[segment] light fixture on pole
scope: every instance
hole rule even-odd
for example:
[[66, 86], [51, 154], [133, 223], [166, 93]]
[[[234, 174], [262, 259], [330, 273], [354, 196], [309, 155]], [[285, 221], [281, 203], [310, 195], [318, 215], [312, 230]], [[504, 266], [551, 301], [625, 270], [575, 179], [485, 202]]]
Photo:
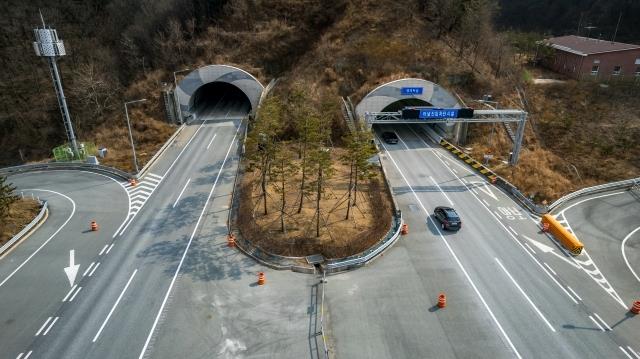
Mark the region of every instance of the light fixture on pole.
[[41, 12], [40, 13], [43, 29], [38, 28], [34, 29], [35, 40], [33, 44], [36, 55], [47, 58], [59, 105], [62, 115], [68, 139], [75, 159], [80, 157], [79, 151], [64, 93], [61, 78], [58, 70], [56, 58], [66, 55], [66, 52], [63, 41], [59, 39], [56, 30], [49, 28], [47, 29]]
[[127, 123], [130, 140], [132, 149], [134, 166], [135, 170], [135, 172], [137, 175], [139, 171], [137, 158], [135, 150], [135, 147], [132, 135], [131, 126], [129, 117], [128, 112], [127, 105], [135, 103], [147, 101], [147, 99], [139, 99], [141, 100], [137, 100], [126, 102], [124, 104], [125, 112]]

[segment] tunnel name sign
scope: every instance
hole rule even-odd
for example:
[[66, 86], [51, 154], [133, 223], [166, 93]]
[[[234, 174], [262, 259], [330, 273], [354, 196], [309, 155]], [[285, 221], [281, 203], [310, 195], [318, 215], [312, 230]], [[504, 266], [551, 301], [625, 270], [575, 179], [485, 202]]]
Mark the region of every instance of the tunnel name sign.
[[403, 87], [400, 89], [401, 95], [411, 96], [409, 95], [422, 95], [423, 93], [423, 88], [421, 87]]

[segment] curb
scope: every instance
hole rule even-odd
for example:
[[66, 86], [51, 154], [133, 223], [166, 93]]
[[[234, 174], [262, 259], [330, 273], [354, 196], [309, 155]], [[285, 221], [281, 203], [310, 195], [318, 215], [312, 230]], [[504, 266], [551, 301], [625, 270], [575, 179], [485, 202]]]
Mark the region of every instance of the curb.
[[40, 211], [36, 217], [19, 232], [14, 236], [0, 248], [0, 258], [2, 258], [7, 254], [20, 243], [25, 240], [41, 226], [48, 218], [49, 211], [48, 210], [48, 203], [44, 200], [42, 207]]

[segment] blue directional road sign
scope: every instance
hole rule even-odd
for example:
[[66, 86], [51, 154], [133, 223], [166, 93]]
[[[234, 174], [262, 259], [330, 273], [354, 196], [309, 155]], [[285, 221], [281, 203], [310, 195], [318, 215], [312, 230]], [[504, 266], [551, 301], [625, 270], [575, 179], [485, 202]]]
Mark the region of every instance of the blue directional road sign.
[[458, 118], [458, 109], [447, 109], [432, 108], [428, 109], [419, 109], [419, 119], [441, 119]]

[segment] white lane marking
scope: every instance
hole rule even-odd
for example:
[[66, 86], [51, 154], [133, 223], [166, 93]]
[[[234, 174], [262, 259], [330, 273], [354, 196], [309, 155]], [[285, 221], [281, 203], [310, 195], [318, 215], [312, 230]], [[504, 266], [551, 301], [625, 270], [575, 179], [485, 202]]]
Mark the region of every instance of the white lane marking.
[[640, 359], [640, 355], [636, 352], [629, 346], [627, 346], [627, 348], [636, 358]]
[[479, 194], [475, 188], [471, 187], [471, 189], [470, 187], [471, 191], [477, 195], [479, 195]]
[[582, 301], [582, 299], [571, 287], [567, 285], [567, 287], [571, 293], [577, 297], [578, 299], [578, 300]]
[[556, 331], [540, 310], [538, 308], [515, 280], [512, 276], [497, 257], [494, 257], [495, 260], [513, 283], [528, 302], [533, 308], [538, 315], [546, 324], [552, 332], [556, 332]]
[[400, 141], [404, 146], [406, 150], [409, 150], [409, 148], [405, 142], [398, 133], [394, 131], [394, 134], [395, 132], [397, 136]]
[[107, 255], [113, 247], [115, 243], [112, 243], [108, 248], [105, 253], [105, 255]]
[[91, 277], [100, 265], [100, 262], [98, 262], [93, 269], [88, 275], [90, 277]]
[[15, 358], [17, 359], [21, 359], [24, 354], [23, 352], [22, 353], [18, 353], [20, 354]]
[[536, 253], [533, 249], [528, 243], [524, 242], [524, 244], [533, 254], [537, 254]]
[[[485, 308], [501, 333], [513, 351], [517, 358], [522, 358], [522, 357], [496, 317], [486, 301], [462, 264], [455, 253], [446, 240], [421, 201], [415, 192], [402, 171], [389, 152], [383, 144], [383, 147], [387, 153], [389, 158], [392, 162], [411, 191], [419, 204], [428, 217], [429, 220], [435, 228], [448, 250], [472, 287]], [[142, 359], [142, 357], [138, 358]]]
[[51, 323], [48, 327], [42, 334], [45, 337], [52, 328], [58, 320], [59, 318], [60, 317], [55, 317]]
[[217, 135], [217, 133], [215, 134], [214, 135], [209, 143], [206, 148], [208, 150], [215, 139]]
[[39, 336], [40, 334], [48, 324], [51, 321], [52, 317], [48, 317], [48, 318], [36, 333], [35, 336]]
[[92, 262], [88, 267], [83, 274], [83, 277], [86, 276], [95, 264], [95, 262]]
[[594, 312], [593, 314], [600, 320], [609, 331], [613, 330], [612, 329], [598, 314]]
[[98, 331], [94, 337], [92, 341], [93, 342], [95, 343], [101, 333], [112, 315], [123, 296], [135, 275], [136, 275], [137, 271], [137, 269], [135, 269], [131, 276], [112, 307], [108, 314], [106, 318], [103, 322]]
[[462, 182], [467, 183], [468, 183], [467, 179], [463, 178], [462, 177]]
[[605, 329], [592, 317], [594, 316], [589, 315], [589, 317], [598, 327], [602, 332], [605, 332]]
[[517, 236], [519, 234], [510, 226], [507, 227]]
[[28, 359], [31, 355], [33, 351], [29, 351], [24, 358], [24, 359]]
[[77, 284], [73, 286], [70, 290], [65, 296], [62, 300], [62, 302], [65, 302], [76, 288], [77, 286]]
[[176, 208], [175, 207], [186, 189], [191, 179], [189, 178], [185, 184], [183, 188], [176, 199], [172, 207], [172, 208]]
[[442, 189], [432, 176], [429, 176], [429, 177], [434, 184], [444, 196], [448, 201], [451, 205], [452, 206], [454, 206], [453, 202], [451, 200], [447, 195]]
[[577, 202], [573, 204], [562, 210], [559, 214], [564, 214], [568, 210], [578, 205], [588, 201], [597, 199], [611, 196], [626, 193], [625, 191], [619, 191], [621, 192], [616, 192], [602, 195], [588, 198]]
[[630, 354], [629, 356], [629, 352], [628, 354], [625, 349], [621, 346], [619, 346], [619, 349], [630, 359], [634, 359]]
[[452, 170], [452, 171], [457, 174], [458, 173], [457, 170], [456, 171], [453, 167]]
[[229, 155], [237, 136], [238, 132], [242, 126], [241, 122], [236, 130], [219, 170], [209, 194], [196, 223], [192, 233], [180, 260], [163, 300], [148, 335], [138, 359], [142, 359], [147, 349], [165, 306], [186, 257], [186, 255], [189, 249], [197, 231], [200, 223], [206, 211], [209, 202], [212, 196]]
[[183, 148], [176, 158], [174, 160], [168, 169], [167, 169], [162, 177], [166, 177], [175, 164], [180, 158], [184, 151], [185, 151], [196, 136], [197, 134], [206, 122], [207, 121], [203, 121], [202, 123], [188, 141]]
[[[564, 288], [538, 260], [533, 254], [529, 253], [524, 246], [506, 227], [498, 218], [494, 216], [492, 211], [481, 202], [478, 197], [474, 195], [474, 196], [482, 206], [494, 219], [503, 229], [523, 250], [539, 266], [570, 299], [576, 304], [578, 304], [577, 300]], [[455, 177], [461, 182], [462, 182], [458, 176], [454, 174]], [[438, 156], [435, 157], [442, 161]]]
[[484, 199], [481, 200], [488, 206], [490, 206], [490, 204], [488, 203], [489, 202]]
[[631, 266], [627, 258], [625, 251], [625, 245], [629, 238], [638, 231], [640, 230], [640, 227], [639, 227], [635, 229], [624, 238], [621, 244], [621, 250], [623, 258], [627, 266], [636, 279], [640, 282], [640, 278], [638, 275]]
[[[537, 241], [525, 235], [522, 236], [537, 247], [541, 252], [545, 253], [549, 253], [553, 255], [579, 270], [581, 269], [580, 265], [576, 262], [579, 262], [570, 256], [571, 260], [558, 253], [555, 252], [553, 247], [547, 245]], [[569, 256], [564, 250], [562, 252]], [[562, 251], [562, 247], [558, 247], [561, 249]], [[552, 238], [551, 240], [555, 242]]]
[[491, 189], [491, 185], [490, 187], [486, 182], [480, 181], [481, 182], [475, 181], [470, 181], [470, 184], [473, 184], [477, 186], [472, 187], [481, 191], [495, 200], [499, 202], [498, 198], [497, 197], [493, 192]]
[[502, 218], [502, 217], [497, 211], [493, 211], [497, 217], [498, 216], [501, 220]]
[[69, 302], [72, 302], [77, 295], [80, 291], [82, 288], [83, 287], [79, 287], [77, 291], [75, 293], [69, 300]]
[[557, 273], [545, 262], [542, 263], [553, 273], [553, 274], [557, 276]]
[[110, 245], [106, 244], [105, 244], [101, 251], [99, 252], [99, 256], [101, 256], [108, 247]]
[[149, 176], [153, 178], [155, 178], [159, 180], [162, 180], [163, 178], [163, 177], [152, 173], [148, 173], [147, 176]]
[[42, 189], [25, 189], [22, 191], [39, 191], [52, 193], [57, 194], [69, 200], [72, 204], [72, 209], [71, 213], [64, 223], [60, 227], [41, 245], [28, 257], [12, 272], [0, 283], [0, 288], [11, 278], [28, 262], [53, 238], [62, 230], [71, 219], [75, 213], [76, 207], [75, 203], [72, 199], [65, 195], [61, 193], [54, 191]]

